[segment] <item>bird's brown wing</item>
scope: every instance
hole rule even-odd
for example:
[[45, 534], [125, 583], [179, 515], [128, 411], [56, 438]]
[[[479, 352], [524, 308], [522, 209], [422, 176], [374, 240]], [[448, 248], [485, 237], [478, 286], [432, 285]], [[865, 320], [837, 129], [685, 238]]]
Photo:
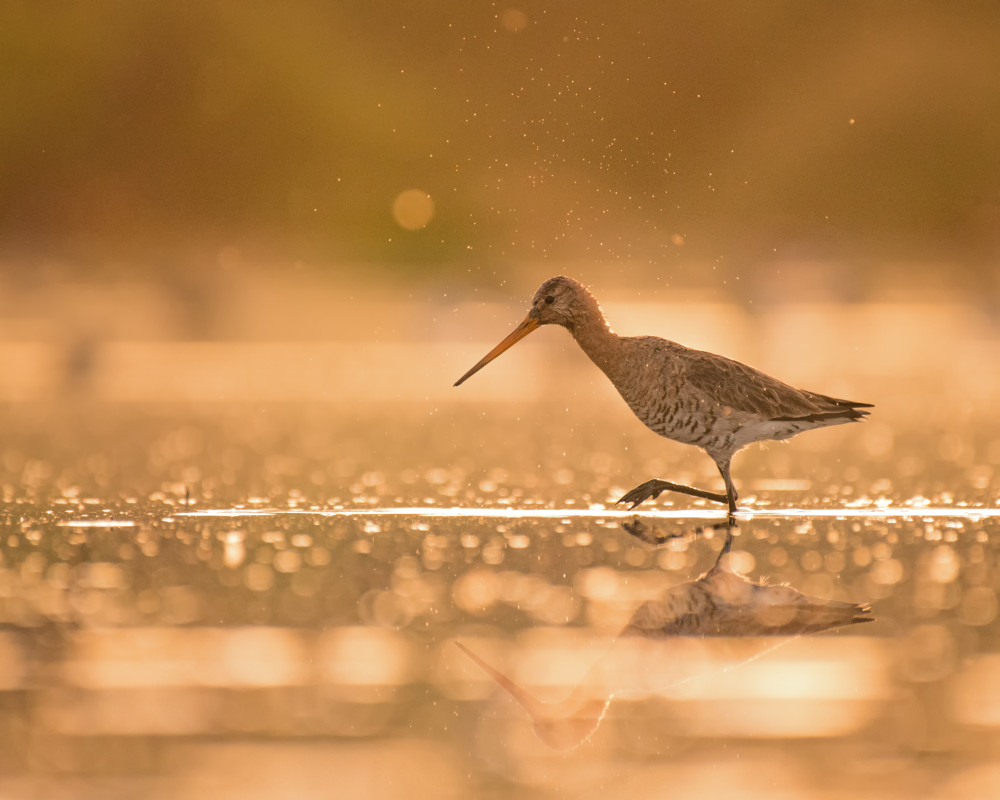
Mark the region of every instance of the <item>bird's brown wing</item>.
[[823, 415], [849, 414], [853, 407], [866, 405], [837, 400], [795, 388], [745, 364], [707, 352], [689, 350], [685, 358], [685, 379], [693, 390], [721, 405], [730, 407], [737, 411], [752, 414], [764, 419], [795, 419]]

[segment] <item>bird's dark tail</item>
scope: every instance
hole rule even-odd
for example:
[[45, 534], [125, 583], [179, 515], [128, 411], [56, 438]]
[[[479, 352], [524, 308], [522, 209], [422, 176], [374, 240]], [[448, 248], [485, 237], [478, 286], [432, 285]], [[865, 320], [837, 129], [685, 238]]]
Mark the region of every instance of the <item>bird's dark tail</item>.
[[852, 421], [858, 421], [868, 416], [870, 412], [866, 409], [873, 408], [875, 404], [845, 400], [817, 394], [812, 394], [813, 398], [827, 406], [823, 409], [809, 414], [797, 415], [790, 415], [772, 418], [775, 421], [792, 421], [811, 422], [834, 421], [841, 420], [845, 422]]

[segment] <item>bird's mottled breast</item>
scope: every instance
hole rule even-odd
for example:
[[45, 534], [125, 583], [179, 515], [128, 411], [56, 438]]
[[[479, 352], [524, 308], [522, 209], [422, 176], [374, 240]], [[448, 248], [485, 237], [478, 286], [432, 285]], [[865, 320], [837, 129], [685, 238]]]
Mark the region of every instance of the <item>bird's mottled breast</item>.
[[717, 403], [707, 401], [700, 393], [690, 391], [684, 379], [684, 359], [687, 348], [670, 341], [653, 337], [627, 337], [622, 339], [622, 355], [611, 370], [605, 370], [623, 398], [638, 418], [652, 430], [669, 438], [686, 443], [700, 444], [710, 432], [716, 418], [725, 412]]

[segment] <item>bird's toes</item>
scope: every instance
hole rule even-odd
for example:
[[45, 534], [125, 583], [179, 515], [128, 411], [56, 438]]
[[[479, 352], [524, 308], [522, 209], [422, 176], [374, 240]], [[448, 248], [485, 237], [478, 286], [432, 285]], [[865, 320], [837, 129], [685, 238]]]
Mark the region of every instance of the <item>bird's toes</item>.
[[623, 529], [629, 534], [650, 545], [658, 547], [675, 538], [683, 537], [683, 534], [677, 533], [669, 533], [665, 534], [660, 532], [640, 519], [636, 518], [635, 519], [621, 523]]
[[630, 503], [630, 509], [635, 507], [641, 500], [635, 498], [636, 490], [631, 490], [616, 501], [615, 504]]
[[629, 498], [631, 502], [630, 510], [635, 508], [639, 505], [647, 500], [654, 500], [662, 493], [659, 491], [650, 491], [648, 490], [637, 494], [631, 498]]
[[655, 480], [643, 484], [629, 491], [618, 500], [615, 504], [630, 503], [630, 510], [635, 508], [641, 503], [648, 499], [655, 499], [663, 490], [656, 486]]
[[629, 503], [629, 510], [634, 509], [644, 498], [635, 499], [634, 494], [634, 490], [624, 495], [615, 502], [616, 505], [624, 503]]

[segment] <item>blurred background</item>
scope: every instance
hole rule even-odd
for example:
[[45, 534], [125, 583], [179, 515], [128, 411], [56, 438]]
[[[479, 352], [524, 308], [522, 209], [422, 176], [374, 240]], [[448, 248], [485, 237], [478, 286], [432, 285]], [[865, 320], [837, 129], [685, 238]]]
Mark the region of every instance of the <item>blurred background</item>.
[[[440, 374], [413, 377], [427, 399], [475, 352], [428, 345], [498, 339], [543, 278], [565, 271], [592, 285], [602, 300], [654, 304], [624, 310], [611, 321], [623, 333], [656, 333], [725, 352], [793, 380], [810, 378], [802, 360], [776, 351], [776, 337], [818, 342], [831, 359], [853, 357], [859, 371], [884, 372], [872, 332], [837, 314], [813, 330], [816, 304], [867, 310], [918, 359], [944, 328], [978, 344], [993, 337], [1000, 294], [1000, 57], [994, 44], [1000, 11], [993, 3], [764, 3], [576, 4], [561, 8], [442, 1], [431, 8], [391, 2], [283, 3], [4, 3], [2, 10], [3, 79], [0, 94], [0, 341], [5, 363], [0, 400], [25, 402], [86, 391], [111, 400], [214, 398], [357, 400], [352, 391], [330, 398], [329, 375], [350, 386], [358, 350], [158, 348], [155, 342], [420, 342], [424, 361], [447, 364]], [[807, 310], [779, 331], [758, 328], [768, 312], [794, 305]], [[255, 390], [246, 363], [295, 374]], [[363, 359], [376, 373], [385, 359], [412, 366], [414, 353], [395, 349]], [[295, 364], [322, 363], [329, 372], [312, 383]], [[694, 324], [669, 324], [679, 313]]]
[[[0, 727], [17, 746], [0, 753], [0, 792], [23, 797], [202, 796], [526, 797], [659, 796], [664, 784], [711, 797], [991, 797], [1000, 791], [996, 509], [1000, 495], [1000, 370], [1000, 5], [990, 2], [580, 2], [542, 5], [483, 2], [10, 2], [0, 4]], [[449, 643], [469, 639], [533, 687], [559, 691], [640, 600], [707, 567], [716, 546], [691, 536], [664, 552], [639, 548], [614, 520], [570, 515], [575, 508], [599, 513], [630, 487], [656, 474], [712, 489], [714, 468], [704, 455], [646, 432], [563, 331], [540, 331], [457, 390], [451, 384], [520, 321], [536, 286], [560, 272], [591, 285], [619, 334], [656, 334], [743, 360], [805, 388], [876, 404], [871, 420], [739, 455], [733, 471], [744, 498], [760, 509], [857, 508], [861, 517], [747, 522], [738, 544], [752, 573], [827, 597], [872, 602], [879, 621], [859, 634], [796, 641], [792, 654], [730, 688], [621, 706], [595, 743], [570, 757], [541, 752], [524, 718]], [[569, 518], [516, 518], [521, 508], [565, 509]], [[401, 506], [412, 510], [386, 519], [351, 514]], [[909, 509], [900, 519], [862, 516], [884, 507]], [[501, 516], [462, 516], [485, 506]]]
[[[797, 380], [802, 362], [765, 349], [772, 335], [737, 324], [791, 303], [875, 304], [874, 316], [916, 329], [930, 302], [978, 342], [992, 335], [1000, 289], [1000, 57], [994, 44], [1000, 11], [993, 3], [695, 3], [577, 3], [561, 8], [442, 1], [428, 8], [390, 2], [284, 3], [4, 3], [2, 10], [3, 79], [0, 94], [0, 343], [5, 355], [0, 400], [21, 401], [89, 390], [106, 399], [184, 399], [177, 387], [202, 383], [214, 360], [240, 366], [220, 384], [256, 400], [241, 358], [272, 368], [285, 352], [136, 349], [136, 342], [464, 342], [497, 338], [543, 278], [565, 271], [591, 285], [602, 299], [678, 305], [697, 317], [693, 330], [627, 310], [612, 321], [624, 333], [660, 333], [697, 346], [729, 346], [724, 352]], [[351, 355], [296, 349], [289, 359], [324, 361], [350, 384]], [[298, 379], [285, 382], [288, 399], [331, 398]], [[447, 376], [473, 353], [447, 348]], [[725, 319], [698, 317], [698, 301], [724, 311]], [[827, 326], [848, 337], [859, 328], [837, 318]], [[477, 306], [464, 315], [464, 303], [503, 302], [515, 309]], [[158, 364], [157, 375], [137, 375], [135, 363]], [[209, 366], [192, 377], [181, 369], [207, 358]], [[445, 375], [419, 380], [431, 395]], [[728, 320], [741, 331], [723, 340]], [[802, 339], [828, 333], [803, 328]]]
[[175, 333], [188, 337], [225, 336], [211, 321], [233, 286], [251, 277], [288, 288], [305, 280], [494, 289], [514, 276], [567, 263], [592, 276], [601, 268], [632, 282], [635, 294], [689, 285], [755, 303], [805, 296], [851, 300], [918, 295], [996, 300], [1000, 218], [1000, 57], [994, 44], [1000, 11], [993, 3], [721, 3], [578, 3], [559, 8], [445, 1], [429, 7], [377, 2], [301, 2], [287, 3], [4, 3], [0, 235], [5, 299], [76, 280], [97, 291], [125, 281], [156, 288], [188, 311]]

